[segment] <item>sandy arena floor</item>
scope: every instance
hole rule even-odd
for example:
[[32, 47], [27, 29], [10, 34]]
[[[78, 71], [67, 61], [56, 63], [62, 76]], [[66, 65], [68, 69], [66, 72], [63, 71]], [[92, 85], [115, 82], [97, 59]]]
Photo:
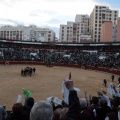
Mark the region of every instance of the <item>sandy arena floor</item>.
[[[36, 102], [43, 99], [46, 99], [47, 97], [54, 96], [59, 97], [57, 98], [62, 99], [61, 86], [63, 80], [69, 76], [69, 72], [71, 71], [72, 75], [72, 79], [74, 82], [74, 86], [80, 88], [79, 98], [84, 96], [84, 90], [88, 90], [88, 94], [97, 95], [96, 92], [102, 88], [106, 91], [107, 90], [104, 86], [103, 83], [103, 79], [107, 79], [108, 83], [108, 85], [111, 81], [111, 74], [95, 71], [85, 70], [73, 68], [59, 67], [53, 67], [49, 68], [45, 66], [24, 65], [5, 65], [7, 66], [1, 65], [0, 68], [0, 103], [1, 105], [5, 105], [7, 110], [11, 110], [13, 104], [16, 102], [18, 94], [20, 94], [23, 96], [22, 91], [22, 87], [23, 88], [30, 90], [33, 94], [33, 98], [34, 97]], [[36, 67], [36, 73], [31, 76], [33, 77], [28, 76], [24, 77], [21, 77], [20, 73], [21, 69], [27, 67], [27, 66], [32, 67]], [[118, 76], [115, 76], [115, 82], [113, 83], [117, 84], [118, 82], [117, 83]], [[24, 104], [24, 97], [23, 97], [22, 101]]]

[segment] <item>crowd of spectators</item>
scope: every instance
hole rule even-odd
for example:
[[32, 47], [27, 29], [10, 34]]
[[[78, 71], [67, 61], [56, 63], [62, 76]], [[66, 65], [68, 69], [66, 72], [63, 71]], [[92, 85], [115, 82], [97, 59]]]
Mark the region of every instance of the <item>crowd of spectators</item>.
[[102, 52], [95, 50], [97, 51], [81, 50], [77, 50], [79, 49], [73, 50], [58, 50], [38, 49], [26, 49], [13, 47], [11, 48], [1, 48], [0, 53], [0, 60], [9, 61], [37, 61], [45, 63], [49, 60], [51, 63], [52, 64], [58, 63], [67, 64], [77, 64], [83, 66], [89, 66], [100, 67], [104, 67], [111, 68], [120, 69], [120, 54], [114, 51], [112, 52]]
[[[111, 98], [108, 97], [105, 91], [101, 91], [103, 90], [97, 92], [98, 96], [88, 96], [85, 92], [85, 94], [84, 98], [80, 98], [78, 97], [76, 88], [75, 88], [72, 80], [64, 80], [64, 85], [68, 91], [68, 95], [67, 97], [65, 92], [63, 92], [63, 101], [62, 99], [61, 102], [57, 102], [60, 101], [58, 98], [57, 99], [55, 102], [56, 97], [54, 97], [52, 96], [51, 100], [45, 99], [47, 100], [40, 100], [39, 102], [35, 102], [34, 98], [32, 97], [25, 97], [25, 101], [24, 106], [21, 101], [22, 100], [17, 100], [17, 102], [13, 105], [12, 110], [12, 111], [8, 113], [3, 106], [0, 106], [0, 120], [120, 120], [120, 94], [118, 90], [116, 88], [114, 84], [111, 84], [111, 88], [113, 91]], [[66, 102], [66, 101], [66, 96], [68, 100], [68, 102]]]
[[[97, 92], [98, 96], [89, 96], [89, 97], [85, 94], [85, 98], [78, 98], [77, 92], [75, 88], [74, 90], [74, 85], [72, 80], [66, 80], [65, 79], [64, 84], [66, 88], [69, 92], [68, 98], [68, 103], [64, 102], [66, 97], [64, 93], [63, 95], [63, 99], [61, 103], [56, 105], [54, 101], [54, 97], [52, 97], [51, 101], [44, 100], [40, 100], [40, 101], [35, 103], [35, 101], [33, 97], [25, 98], [25, 101], [24, 106], [20, 101], [14, 104], [11, 110], [11, 112], [7, 112], [3, 106], [1, 104], [0, 109], [0, 120], [120, 120], [120, 94], [113, 83], [111, 86], [113, 93], [110, 99], [105, 92], [101, 90]], [[9, 61], [32, 61], [47, 62], [48, 58], [50, 60], [51, 64], [57, 63], [66, 64], [76, 64], [84, 66], [92, 66], [99, 67], [97, 66], [103, 67], [119, 69], [120, 61], [120, 56], [116, 51], [112, 52], [86, 51], [75, 49], [77, 50], [56, 50], [38, 49], [40, 50], [26, 49], [13, 47], [9, 48], [1, 48], [0, 51], [0, 60]], [[99, 57], [103, 57], [102, 59]]]

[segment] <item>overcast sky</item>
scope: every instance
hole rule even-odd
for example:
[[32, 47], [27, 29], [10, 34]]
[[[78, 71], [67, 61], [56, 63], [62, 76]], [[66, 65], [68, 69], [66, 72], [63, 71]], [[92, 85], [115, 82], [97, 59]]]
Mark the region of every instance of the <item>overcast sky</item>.
[[[86, 14], [90, 15], [95, 5], [103, 5], [108, 6], [111, 8], [109, 9], [119, 10], [119, 13], [120, 11], [120, 0], [0, 0], [0, 25], [36, 25], [40, 27], [46, 27], [51, 29], [55, 31], [58, 38], [60, 24], [67, 24], [67, 21], [74, 21], [75, 19], [76, 14]], [[120, 13], [119, 14], [120, 17]]]

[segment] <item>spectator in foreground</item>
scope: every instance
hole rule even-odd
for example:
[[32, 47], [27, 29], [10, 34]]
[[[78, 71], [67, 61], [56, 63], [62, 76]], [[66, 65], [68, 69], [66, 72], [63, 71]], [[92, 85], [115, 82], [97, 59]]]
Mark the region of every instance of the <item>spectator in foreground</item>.
[[7, 116], [7, 114], [3, 106], [0, 105], [0, 120], [6, 120]]
[[53, 114], [53, 110], [52, 105], [48, 102], [44, 100], [43, 100], [41, 101], [40, 101], [34, 105], [32, 109], [31, 110], [30, 116], [30, 120], [52, 120]]
[[107, 118], [106, 116], [105, 120], [119, 120], [118, 117], [119, 117], [118, 114], [118, 107], [120, 104], [120, 97], [115, 97], [112, 101], [111, 99], [112, 109], [112, 113], [111, 111], [108, 115], [107, 113]]
[[27, 120], [27, 118], [26, 114], [23, 110], [23, 107], [21, 103], [15, 103], [12, 108], [12, 114], [11, 112], [7, 119], [8, 120]]
[[60, 120], [60, 115], [62, 111], [62, 108], [57, 108], [53, 113], [53, 119], [51, 120]]
[[[79, 118], [80, 112], [79, 114], [80, 109], [80, 105], [78, 95], [77, 97], [77, 93], [74, 89], [73, 85], [73, 81], [69, 80], [67, 80], [66, 82], [65, 80], [65, 85], [66, 87], [69, 91], [69, 108], [67, 112], [66, 112], [62, 118], [62, 120], [80, 120]], [[53, 109], [51, 104], [46, 101], [41, 101], [37, 103], [36, 103], [31, 110], [30, 116], [30, 120], [52, 120], [53, 116]]]
[[28, 98], [26, 98], [24, 107], [23, 108], [24, 112], [25, 111], [28, 118], [29, 120], [30, 112], [34, 104], [34, 99], [31, 97]]

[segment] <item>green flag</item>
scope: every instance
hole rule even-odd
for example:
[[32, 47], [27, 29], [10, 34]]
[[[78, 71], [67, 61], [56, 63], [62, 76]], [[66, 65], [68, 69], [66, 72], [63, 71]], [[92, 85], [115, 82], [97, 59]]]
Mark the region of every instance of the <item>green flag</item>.
[[29, 91], [23, 88], [22, 91], [24, 95], [28, 98], [32, 96], [32, 93]]

